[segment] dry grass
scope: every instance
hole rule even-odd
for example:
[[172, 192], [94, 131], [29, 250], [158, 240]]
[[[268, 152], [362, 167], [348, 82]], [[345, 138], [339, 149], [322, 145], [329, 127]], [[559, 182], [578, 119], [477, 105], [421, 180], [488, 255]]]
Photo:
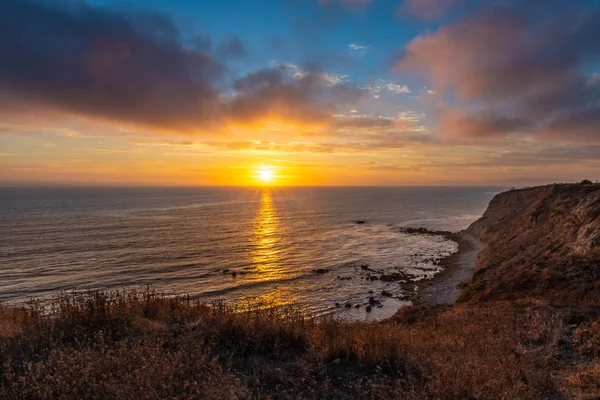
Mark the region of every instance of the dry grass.
[[579, 399], [600, 399], [600, 360], [596, 359], [592, 364], [576, 368], [572, 371], [565, 371], [563, 382], [564, 391], [570, 398]]
[[597, 382], [600, 377], [600, 318], [596, 309], [574, 309], [530, 302], [493, 302], [484, 304], [408, 310], [387, 323], [349, 324], [333, 319], [314, 321], [290, 310], [254, 306], [236, 310], [222, 303], [205, 305], [184, 297], [168, 298], [151, 290], [62, 295], [45, 308], [33, 303], [22, 309], [0, 308], [0, 399], [233, 399], [237, 398], [308, 399], [366, 399], [370, 398], [457, 399], [482, 399], [597, 398], [600, 394]]

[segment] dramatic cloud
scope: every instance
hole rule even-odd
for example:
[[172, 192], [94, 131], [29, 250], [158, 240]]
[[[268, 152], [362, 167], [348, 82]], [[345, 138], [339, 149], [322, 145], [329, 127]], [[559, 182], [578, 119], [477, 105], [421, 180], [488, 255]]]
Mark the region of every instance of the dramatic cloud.
[[168, 19], [159, 17], [130, 19], [80, 3], [74, 3], [68, 8], [55, 8], [47, 3], [19, 0], [8, 0], [0, 3], [0, 91], [8, 95], [11, 102], [24, 103], [110, 119], [124, 120], [142, 124], [162, 126], [186, 125], [199, 120], [210, 120], [217, 111], [219, 94], [209, 82], [220, 80], [225, 68], [208, 54], [185, 48], [178, 44], [178, 31]]
[[12, 102], [32, 104], [46, 108], [53, 108], [110, 119], [125, 120], [149, 125], [166, 126], [186, 125], [199, 120], [211, 119], [217, 110], [219, 94], [209, 82], [220, 80], [225, 68], [208, 54], [185, 48], [178, 44], [178, 31], [168, 19], [160, 17], [127, 19], [119, 15], [80, 3], [73, 3], [67, 8], [54, 8], [48, 3], [20, 0], [7, 0], [0, 3], [0, 91], [8, 96]]
[[277, 118], [305, 123], [313, 121], [329, 122], [336, 110], [337, 104], [352, 102], [360, 97], [368, 95], [368, 91], [347, 83], [340, 83], [332, 84], [327, 75], [315, 73], [304, 74], [290, 81], [286, 80], [289, 74], [285, 65], [274, 68], [261, 70], [250, 74], [243, 78], [236, 81], [233, 86], [237, 93], [229, 105], [231, 114], [239, 120], [253, 121], [259, 117]]
[[414, 39], [407, 47], [395, 66], [396, 71], [421, 74], [446, 103], [440, 110], [440, 128], [445, 135], [475, 137], [498, 136], [514, 133], [545, 135], [564, 140], [600, 140], [600, 88], [594, 76], [584, 74], [583, 70], [599, 66], [597, 56], [600, 51], [600, 10], [597, 6], [587, 9], [576, 6], [566, 7], [565, 3], [532, 0], [516, 4], [487, 5], [476, 12], [436, 31]]
[[170, 19], [161, 15], [124, 15], [81, 2], [63, 2], [57, 3], [29, 0], [7, 0], [0, 2], [0, 103], [15, 108], [80, 115], [127, 124], [132, 124], [179, 132], [215, 131], [232, 124], [256, 122], [267, 118], [324, 123], [333, 118], [337, 102], [349, 103], [364, 95], [364, 90], [333, 76], [317, 72], [305, 72], [300, 76], [294, 76], [280, 67], [256, 72], [237, 80], [230, 87], [231, 73], [225, 62], [230, 59], [249, 56], [241, 39], [232, 36], [216, 47], [210, 38], [199, 36], [190, 43]]

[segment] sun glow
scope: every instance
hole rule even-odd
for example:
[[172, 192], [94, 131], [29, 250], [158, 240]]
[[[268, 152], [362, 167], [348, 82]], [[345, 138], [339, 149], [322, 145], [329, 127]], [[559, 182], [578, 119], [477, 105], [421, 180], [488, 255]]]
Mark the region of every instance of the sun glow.
[[264, 183], [271, 183], [274, 177], [272, 168], [268, 167], [261, 167], [259, 171], [260, 180]]

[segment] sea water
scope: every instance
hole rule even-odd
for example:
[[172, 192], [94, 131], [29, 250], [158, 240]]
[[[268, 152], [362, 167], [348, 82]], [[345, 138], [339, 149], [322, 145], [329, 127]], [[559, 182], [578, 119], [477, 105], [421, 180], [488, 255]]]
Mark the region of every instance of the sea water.
[[[441, 268], [433, 261], [457, 251], [457, 244], [440, 236], [405, 234], [401, 228], [410, 227], [457, 231], [464, 229], [482, 214], [490, 200], [501, 188], [469, 187], [387, 188], [330, 187], [306, 188], [48, 188], [22, 188], [0, 188], [0, 302], [19, 303], [34, 298], [48, 298], [60, 291], [138, 287], [145, 285], [170, 293], [183, 293], [206, 300], [223, 299], [231, 302], [256, 301], [277, 305], [292, 305], [312, 315], [337, 314], [351, 319], [382, 318], [392, 315], [399, 307], [408, 303], [408, 292], [416, 289], [420, 280], [431, 278]], [[402, 271], [412, 277], [415, 284], [370, 280], [368, 269], [387, 274]], [[382, 307], [366, 314], [364, 305], [372, 295], [382, 302]], [[380, 296], [385, 289], [393, 298]], [[354, 306], [350, 309], [343, 307], [347, 302]], [[327, 273], [314, 273], [320, 269]]]

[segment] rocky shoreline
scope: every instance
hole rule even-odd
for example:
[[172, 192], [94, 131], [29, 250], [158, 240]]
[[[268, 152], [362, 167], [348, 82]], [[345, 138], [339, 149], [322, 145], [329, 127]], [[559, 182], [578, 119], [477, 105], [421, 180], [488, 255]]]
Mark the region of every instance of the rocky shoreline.
[[462, 290], [461, 286], [468, 280], [475, 268], [478, 255], [484, 247], [483, 243], [474, 237], [463, 232], [458, 233], [453, 233], [447, 237], [458, 244], [458, 251], [440, 260], [439, 265], [444, 268], [431, 279], [423, 283], [419, 288], [417, 297], [412, 303], [416, 305], [453, 304], [459, 297]]
[[430, 279], [424, 281], [418, 285], [418, 289], [410, 297], [410, 301], [415, 305], [454, 304], [459, 297], [461, 292], [461, 286], [471, 275], [475, 268], [478, 255], [484, 246], [481, 241], [463, 231], [459, 232], [430, 230], [425, 228], [402, 228], [401, 231], [406, 234], [441, 236], [458, 244], [458, 251], [435, 262], [443, 269]]
[[[391, 282], [397, 283], [402, 287], [404, 294], [400, 296], [394, 296], [384, 290], [381, 294], [381, 298], [394, 298], [416, 306], [429, 305], [454, 304], [460, 296], [462, 290], [468, 283], [468, 279], [472, 274], [475, 268], [478, 255], [484, 247], [483, 243], [473, 236], [468, 234], [464, 231], [458, 232], [435, 230], [430, 230], [426, 228], [404, 227], [398, 229], [403, 234], [423, 236], [438, 236], [458, 244], [458, 250], [447, 257], [426, 259], [441, 269], [431, 279], [417, 280], [406, 272], [402, 271], [387, 273], [380, 270], [372, 269], [367, 263], [354, 268], [361, 274], [361, 278], [374, 281]], [[360, 308], [360, 305], [336, 303], [336, 308]], [[314, 274], [325, 273], [330, 271], [313, 270]], [[370, 291], [369, 296], [380, 296]], [[353, 277], [336, 277], [343, 280]], [[374, 305], [365, 302], [365, 306]], [[382, 307], [380, 302], [377, 307]]]

